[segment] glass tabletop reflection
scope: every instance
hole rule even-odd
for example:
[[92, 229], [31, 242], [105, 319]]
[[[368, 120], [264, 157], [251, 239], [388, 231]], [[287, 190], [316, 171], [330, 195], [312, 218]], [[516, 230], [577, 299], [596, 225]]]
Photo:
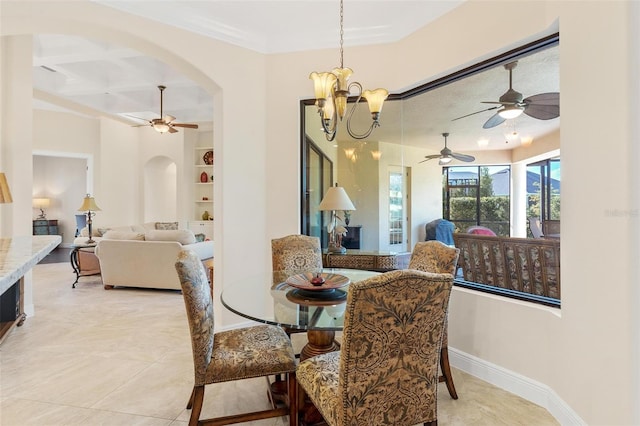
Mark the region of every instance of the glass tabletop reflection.
[[[321, 272], [328, 280], [323, 289], [319, 290], [304, 285], [304, 279], [314, 275], [314, 270], [302, 275], [276, 271], [270, 279], [257, 277], [236, 282], [224, 287], [221, 296], [222, 305], [231, 311], [243, 317], [259, 322], [278, 325], [288, 328], [306, 330], [341, 330], [343, 326], [344, 312], [346, 305], [346, 297], [350, 284], [379, 274], [379, 272], [349, 269], [324, 268]], [[349, 283], [345, 285], [344, 278], [348, 279]]]

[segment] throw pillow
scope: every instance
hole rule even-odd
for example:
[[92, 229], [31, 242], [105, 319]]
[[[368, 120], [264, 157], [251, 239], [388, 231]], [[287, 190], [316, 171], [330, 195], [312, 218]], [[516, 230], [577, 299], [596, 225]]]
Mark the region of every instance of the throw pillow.
[[155, 225], [155, 229], [160, 230], [178, 230], [178, 222], [156, 222]]
[[[110, 230], [112, 229], [110, 228], [92, 228], [92, 234], [95, 236], [102, 236]], [[88, 233], [87, 234], [88, 236]]]
[[145, 235], [140, 233], [135, 232], [108, 230], [102, 237], [103, 239], [118, 240], [134, 240], [145, 241]]
[[154, 230], [148, 231], [145, 235], [145, 239], [148, 241], [175, 241], [180, 243], [183, 245], [192, 244], [196, 242], [194, 233], [190, 230]]

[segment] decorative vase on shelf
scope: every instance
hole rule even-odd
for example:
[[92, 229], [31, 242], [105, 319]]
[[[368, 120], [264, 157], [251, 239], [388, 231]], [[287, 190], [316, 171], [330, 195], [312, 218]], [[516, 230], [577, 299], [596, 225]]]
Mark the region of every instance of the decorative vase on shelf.
[[200, 176], [200, 182], [202, 183], [206, 183], [208, 182], [209, 178], [207, 173], [203, 171]]
[[209, 212], [205, 210], [203, 214], [202, 215], [202, 220], [209, 220], [210, 216]]

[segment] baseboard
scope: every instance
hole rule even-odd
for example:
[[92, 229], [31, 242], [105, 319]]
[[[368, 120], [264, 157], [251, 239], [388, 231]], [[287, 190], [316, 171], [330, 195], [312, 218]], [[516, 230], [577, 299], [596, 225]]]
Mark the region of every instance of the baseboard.
[[506, 390], [546, 409], [561, 425], [586, 425], [585, 421], [563, 400], [559, 396], [553, 389], [546, 385], [499, 366], [453, 348], [449, 346], [449, 359], [452, 366], [491, 384]]
[[[562, 425], [587, 426], [586, 422], [549, 386], [526, 377], [522, 375], [463, 352], [449, 346], [449, 358], [451, 366], [507, 391], [544, 408]], [[222, 328], [226, 330], [256, 325], [254, 322], [249, 321]]]

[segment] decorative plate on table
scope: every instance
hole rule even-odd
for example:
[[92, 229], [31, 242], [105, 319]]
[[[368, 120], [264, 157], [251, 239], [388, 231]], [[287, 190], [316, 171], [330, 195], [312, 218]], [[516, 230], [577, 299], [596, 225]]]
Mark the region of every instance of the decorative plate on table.
[[350, 279], [347, 277], [342, 275], [331, 273], [320, 273], [319, 276], [323, 278], [325, 282], [320, 285], [315, 285], [311, 283], [311, 279], [317, 275], [311, 271], [306, 273], [298, 274], [287, 278], [286, 283], [287, 284], [298, 289], [309, 291], [323, 291], [334, 290], [345, 286], [350, 283]]
[[214, 160], [214, 156], [213, 151], [208, 151], [204, 154], [203, 159], [204, 163], [207, 165], [213, 165]]

